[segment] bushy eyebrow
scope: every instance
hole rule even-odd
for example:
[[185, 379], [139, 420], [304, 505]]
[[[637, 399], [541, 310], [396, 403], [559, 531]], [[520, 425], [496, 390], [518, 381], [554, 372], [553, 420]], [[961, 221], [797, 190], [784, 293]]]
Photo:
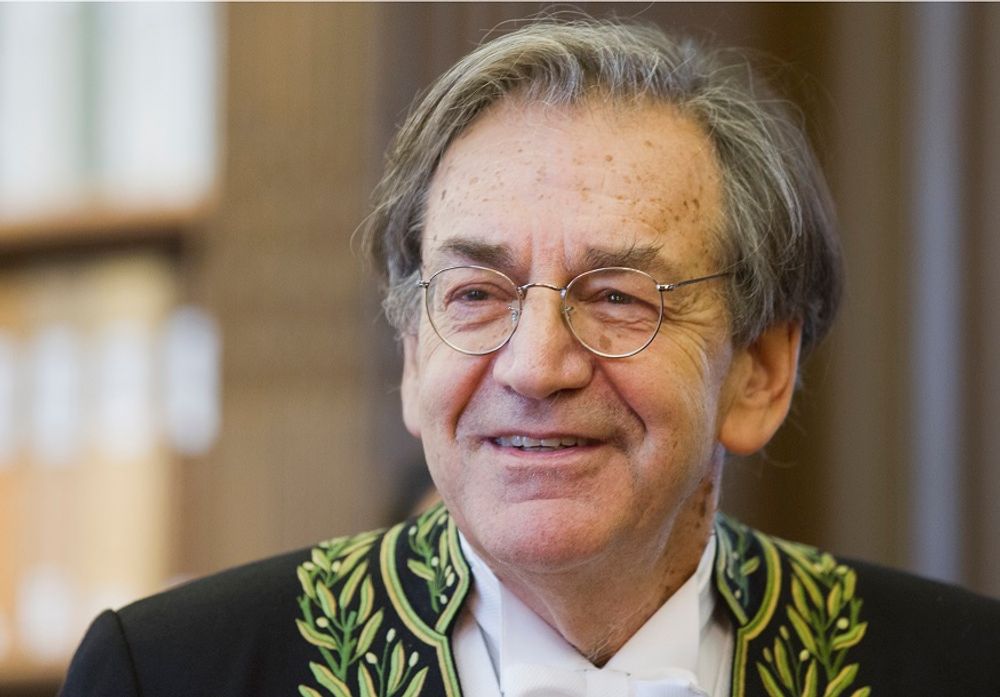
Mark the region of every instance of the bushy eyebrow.
[[[580, 273], [597, 268], [612, 267], [629, 267], [645, 271], [661, 281], [668, 279], [674, 268], [660, 253], [662, 244], [633, 244], [625, 248], [589, 248], [578, 261], [571, 260], [571, 273]], [[431, 260], [440, 264], [451, 263], [451, 260], [494, 268], [509, 274], [515, 271], [514, 254], [506, 244], [494, 244], [468, 238], [452, 238], [442, 243], [434, 252]]]
[[629, 267], [645, 271], [654, 275], [668, 271], [670, 265], [659, 255], [663, 245], [644, 245], [635, 244], [623, 249], [612, 249], [592, 248], [588, 250], [584, 256], [584, 265], [589, 269], [607, 267]]
[[509, 246], [502, 244], [492, 244], [466, 238], [453, 238], [446, 241], [435, 250], [433, 257], [456, 257], [465, 262], [497, 269], [503, 271], [509, 271], [513, 264], [513, 256]]

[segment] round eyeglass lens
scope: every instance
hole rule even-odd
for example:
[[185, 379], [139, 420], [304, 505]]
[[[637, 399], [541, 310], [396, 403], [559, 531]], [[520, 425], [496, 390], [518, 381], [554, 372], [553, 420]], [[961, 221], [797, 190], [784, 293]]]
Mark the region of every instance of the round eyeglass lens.
[[499, 272], [487, 268], [467, 266], [443, 269], [429, 279], [426, 291], [426, 303], [429, 320], [441, 339], [458, 351], [471, 354], [486, 354], [499, 348], [511, 337], [520, 312], [520, 300], [517, 288], [511, 280]]
[[625, 357], [637, 353], [649, 345], [655, 336], [662, 320], [662, 297], [655, 280], [643, 271], [625, 268], [606, 268], [584, 273], [574, 279], [567, 288], [564, 301], [567, 321], [576, 338], [593, 352], [606, 357]]

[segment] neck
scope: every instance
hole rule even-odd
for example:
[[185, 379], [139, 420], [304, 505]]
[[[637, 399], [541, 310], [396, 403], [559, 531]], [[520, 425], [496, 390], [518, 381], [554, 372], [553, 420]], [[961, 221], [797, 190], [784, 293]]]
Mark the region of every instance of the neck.
[[[596, 666], [603, 666], [695, 572], [711, 534], [717, 496], [714, 483], [706, 483], [677, 516], [662, 548], [653, 553], [637, 554], [635, 550], [616, 550], [615, 559], [601, 559], [599, 563], [562, 573], [533, 574], [502, 567], [494, 567], [494, 572], [507, 587]], [[607, 574], [607, 568], [627, 570], [623, 573]]]

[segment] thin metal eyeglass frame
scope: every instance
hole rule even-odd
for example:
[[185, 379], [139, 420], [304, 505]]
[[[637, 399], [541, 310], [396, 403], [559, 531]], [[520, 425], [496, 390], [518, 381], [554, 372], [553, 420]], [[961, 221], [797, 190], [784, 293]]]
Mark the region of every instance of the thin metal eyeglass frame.
[[[446, 272], [459, 269], [471, 269], [492, 272], [507, 280], [517, 292], [519, 303], [523, 306], [528, 288], [542, 287], [559, 293], [561, 305], [560, 312], [566, 325], [577, 342], [588, 351], [602, 358], [626, 358], [638, 354], [650, 345], [659, 332], [663, 318], [663, 293], [672, 291], [685, 286], [732, 275], [732, 272], [721, 272], [671, 283], [660, 283], [645, 271], [629, 267], [602, 267], [584, 272], [574, 277], [566, 286], [560, 287], [548, 283], [536, 282], [519, 285], [504, 273], [492, 268], [476, 265], [459, 265], [438, 270], [427, 279], [417, 280], [416, 285], [424, 290], [424, 307], [431, 326], [437, 336], [448, 346], [459, 353], [476, 356], [488, 355], [500, 350], [510, 341], [519, 325], [521, 310], [517, 310], [513, 324], [505, 339], [493, 348], [480, 351], [472, 351], [458, 347], [441, 334], [434, 322], [430, 306], [429, 286], [437, 276]], [[572, 308], [566, 304], [566, 296], [569, 290], [577, 281], [593, 274], [607, 271], [625, 271], [638, 273], [649, 278], [658, 291], [660, 300], [657, 324], [647, 341], [640, 347], [630, 352], [615, 354], [603, 352], [588, 345], [577, 333], [569, 317]]]

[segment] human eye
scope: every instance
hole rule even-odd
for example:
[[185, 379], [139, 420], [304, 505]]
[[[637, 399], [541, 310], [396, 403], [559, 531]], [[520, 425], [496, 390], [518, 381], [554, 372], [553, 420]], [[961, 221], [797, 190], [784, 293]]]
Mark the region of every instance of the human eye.
[[479, 282], [475, 284], [466, 284], [453, 288], [448, 294], [447, 304], [457, 303], [461, 304], [480, 305], [498, 302], [506, 302], [505, 297], [510, 295], [509, 291], [505, 291], [496, 284]]
[[586, 304], [628, 304], [634, 301], [633, 294], [615, 278], [605, 274], [595, 273], [591, 275], [579, 277], [572, 285], [571, 295], [576, 302]]
[[615, 288], [610, 288], [601, 291], [600, 298], [603, 301], [611, 304], [622, 305], [632, 304], [636, 299], [633, 296], [626, 292]]
[[438, 327], [446, 327], [450, 331], [468, 331], [503, 321], [508, 321], [513, 307], [517, 306], [517, 292], [512, 282], [499, 272], [477, 267], [455, 267], [441, 272], [435, 276], [429, 289], [429, 306], [433, 320]]
[[611, 322], [615, 321], [626, 322], [641, 321], [654, 313], [658, 312], [658, 308], [650, 300], [635, 292], [631, 292], [614, 287], [599, 290], [585, 303], [591, 313], [601, 317], [606, 321]]
[[644, 287], [634, 279], [627, 276], [617, 276], [613, 274], [594, 274], [593, 277], [586, 278], [574, 285], [573, 294], [576, 301], [585, 304], [595, 306], [627, 306], [648, 302], [650, 293], [648, 289]]
[[498, 326], [505, 327], [509, 325], [512, 312], [511, 308], [516, 304], [511, 296], [511, 291], [505, 289], [501, 283], [480, 280], [464, 282], [451, 287], [443, 296], [441, 305], [434, 309], [432, 320], [439, 329], [453, 335], [485, 331], [489, 328]]
[[570, 299], [577, 311], [603, 323], [628, 325], [637, 323], [642, 324], [647, 322], [652, 318], [654, 322], [659, 314], [659, 296], [654, 282], [638, 272], [626, 270], [613, 270], [609, 269], [591, 273], [580, 277], [573, 284]]

